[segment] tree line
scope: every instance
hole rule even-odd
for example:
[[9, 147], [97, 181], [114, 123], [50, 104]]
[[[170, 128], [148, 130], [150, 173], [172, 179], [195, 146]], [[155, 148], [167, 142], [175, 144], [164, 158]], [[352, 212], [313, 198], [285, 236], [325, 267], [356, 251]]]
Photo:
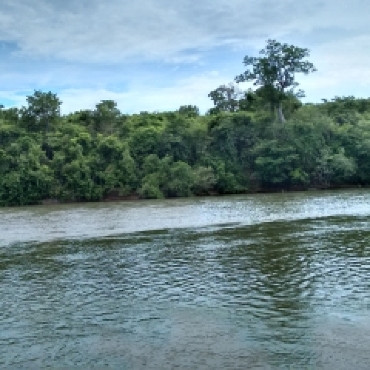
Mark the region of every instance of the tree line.
[[254, 90], [240, 91], [235, 84], [223, 85], [208, 94], [215, 106], [202, 116], [196, 106], [183, 105], [177, 111], [131, 114], [122, 114], [113, 100], [102, 100], [93, 110], [82, 110], [65, 115], [60, 114], [61, 100], [52, 92], [36, 91], [28, 97], [26, 107], [0, 109], [0, 206], [36, 204], [45, 199], [56, 199], [60, 201], [96, 201], [109, 198], [131, 197], [154, 198], [264, 191], [293, 190], [347, 186], [370, 185], [370, 99], [357, 99], [353, 97], [339, 97], [316, 104], [301, 104], [302, 91], [295, 92], [295, 74], [314, 72], [314, 66], [306, 60], [308, 50], [269, 40], [258, 58], [246, 57], [244, 61], [247, 70], [236, 78], [236, 82], [250, 80], [258, 87]]

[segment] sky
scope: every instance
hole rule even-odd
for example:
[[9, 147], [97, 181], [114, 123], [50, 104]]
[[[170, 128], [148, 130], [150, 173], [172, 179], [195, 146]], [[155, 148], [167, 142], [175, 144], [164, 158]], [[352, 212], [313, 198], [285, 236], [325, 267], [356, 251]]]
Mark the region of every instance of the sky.
[[[233, 82], [235, 76], [244, 71], [243, 56], [256, 56], [265, 45], [267, 38], [310, 49], [310, 58], [318, 71], [309, 75], [297, 75], [297, 81], [306, 93], [305, 102], [318, 102], [340, 96], [370, 97], [370, 0], [197, 0], [0, 0], [0, 104], [9, 107], [26, 105], [26, 97], [36, 90], [56, 93], [62, 102], [61, 113], [65, 114], [83, 109], [92, 109], [102, 100], [113, 99], [122, 113], [129, 114], [145, 111], [161, 111], [176, 110], [182, 105], [197, 105], [203, 113], [213, 106], [208, 93], [221, 85]], [[246, 89], [253, 86], [249, 84], [240, 87]]]

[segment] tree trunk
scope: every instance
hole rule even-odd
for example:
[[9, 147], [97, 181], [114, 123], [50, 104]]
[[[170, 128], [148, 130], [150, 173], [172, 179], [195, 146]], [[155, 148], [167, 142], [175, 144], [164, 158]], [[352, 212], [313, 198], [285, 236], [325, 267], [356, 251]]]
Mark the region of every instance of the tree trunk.
[[282, 102], [280, 101], [277, 108], [277, 113], [279, 122], [283, 124], [287, 121], [286, 120], [284, 116], [282, 106]]

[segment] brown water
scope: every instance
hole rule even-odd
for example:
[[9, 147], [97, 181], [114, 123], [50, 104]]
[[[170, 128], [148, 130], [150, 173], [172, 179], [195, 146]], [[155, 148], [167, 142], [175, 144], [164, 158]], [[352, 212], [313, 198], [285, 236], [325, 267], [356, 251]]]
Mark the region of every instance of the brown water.
[[319, 368], [332, 369], [369, 369], [370, 358], [370, 190], [353, 190], [349, 191], [276, 194], [118, 203], [106, 203], [0, 209], [0, 368], [93, 367], [171, 369]]

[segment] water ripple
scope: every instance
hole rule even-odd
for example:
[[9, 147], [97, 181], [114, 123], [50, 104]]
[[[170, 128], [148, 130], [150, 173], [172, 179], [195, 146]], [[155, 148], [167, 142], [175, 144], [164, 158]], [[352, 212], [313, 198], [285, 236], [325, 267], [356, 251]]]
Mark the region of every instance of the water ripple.
[[230, 223], [140, 231], [96, 238], [70, 238], [45, 242], [13, 244], [0, 250], [0, 367], [26, 368], [61, 367], [168, 368], [315, 368], [347, 368], [366, 369], [370, 360], [368, 349], [370, 341], [370, 218], [355, 214], [291, 220], [262, 221], [254, 224]]

